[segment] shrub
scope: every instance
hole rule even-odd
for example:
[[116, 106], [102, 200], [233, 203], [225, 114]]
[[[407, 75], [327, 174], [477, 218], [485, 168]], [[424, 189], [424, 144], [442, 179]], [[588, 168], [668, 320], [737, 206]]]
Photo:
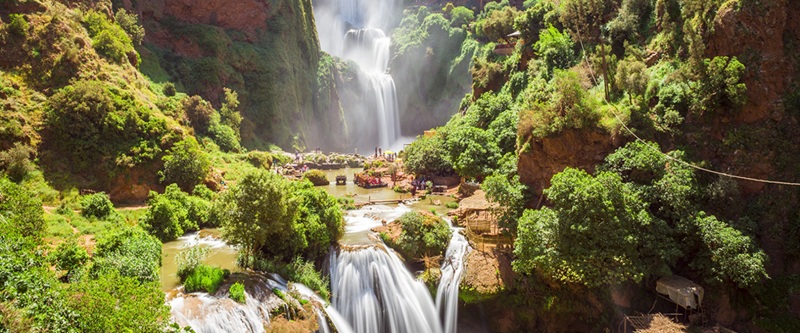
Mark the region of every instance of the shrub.
[[91, 333], [114, 332], [163, 332], [170, 322], [170, 309], [165, 303], [165, 294], [161, 291], [158, 282], [142, 283], [134, 278], [122, 276], [115, 273], [111, 273], [100, 276], [96, 279], [87, 279], [69, 286], [70, 293], [69, 306], [80, 319], [74, 323], [76, 331]]
[[474, 12], [468, 8], [463, 6], [459, 6], [452, 9], [450, 16], [450, 23], [452, 27], [460, 27], [474, 21], [475, 17]]
[[445, 205], [446, 208], [451, 209], [457, 209], [459, 206], [458, 202], [452, 201], [454, 202], [447, 202]]
[[135, 278], [142, 282], [151, 282], [159, 280], [161, 261], [161, 252], [162, 243], [157, 239], [138, 227], [130, 227], [124, 226], [99, 237], [93, 259], [94, 263], [91, 271], [93, 276], [99, 276], [116, 271], [121, 275]]
[[216, 111], [213, 108], [210, 104], [199, 96], [195, 95], [184, 99], [183, 98], [182, 105], [185, 117], [198, 134], [207, 134], [212, 121], [212, 117]]
[[52, 255], [52, 260], [51, 260], [57, 269], [67, 271], [66, 275], [71, 276], [73, 272], [80, 268], [90, 259], [86, 249], [78, 245], [74, 238], [60, 244]]
[[574, 44], [571, 38], [565, 33], [563, 33], [551, 25], [548, 28], [541, 31], [539, 36], [539, 40], [534, 44], [533, 48], [544, 61], [550, 74], [555, 68], [567, 68], [571, 67], [575, 60], [575, 56], [573, 50]]
[[416, 258], [441, 255], [446, 248], [451, 236], [451, 231], [448, 225], [443, 219], [432, 214], [426, 213], [409, 212], [400, 217], [397, 221], [402, 226], [402, 232], [395, 245], [404, 255]]
[[303, 178], [309, 180], [313, 185], [318, 186], [329, 185], [330, 183], [326, 176], [324, 172], [320, 170], [309, 170], [303, 174]]
[[203, 151], [194, 137], [188, 137], [183, 140], [175, 144], [167, 155], [163, 157], [164, 167], [159, 173], [162, 182], [167, 184], [176, 183], [179, 187], [185, 191], [189, 191], [206, 178], [210, 171], [211, 164], [208, 155]]
[[343, 233], [342, 213], [336, 200], [324, 190], [315, 188], [309, 181], [291, 182], [276, 174], [260, 169], [247, 174], [233, 187], [221, 195], [215, 204], [214, 210], [218, 216], [222, 225], [223, 235], [230, 244], [241, 246], [246, 257], [261, 254], [273, 257], [277, 260], [288, 260], [302, 254], [308, 260], [315, 260], [326, 255], [330, 247]]
[[28, 23], [22, 14], [10, 14], [9, 17], [10, 21], [8, 25], [8, 28], [10, 32], [19, 36], [25, 36], [29, 27]]
[[215, 123], [210, 126], [209, 130], [209, 134], [213, 137], [214, 141], [219, 147], [222, 151], [227, 152], [240, 152], [242, 148], [237, 134], [232, 128], [227, 125]]
[[405, 153], [404, 167], [407, 172], [411, 174], [418, 174], [441, 175], [453, 173], [453, 167], [447, 157], [448, 152], [445, 148], [444, 143], [440, 135], [436, 135], [432, 137], [419, 137], [406, 148]]
[[[191, 196], [184, 192], [175, 184], [170, 184], [165, 190], [164, 194], [159, 194], [151, 191], [148, 200], [148, 211], [140, 218], [140, 223], [145, 230], [164, 241], [173, 240], [187, 232], [197, 230], [202, 226], [210, 226], [212, 223], [210, 199], [198, 196]], [[195, 187], [196, 192], [209, 198], [213, 198], [213, 194], [204, 185]]]
[[176, 95], [177, 93], [176, 87], [175, 87], [174, 83], [170, 82], [166, 82], [163, 87], [162, 90], [164, 95], [168, 97], [172, 97]]
[[229, 274], [228, 270], [224, 270], [217, 267], [213, 267], [201, 264], [196, 267], [186, 278], [183, 282], [184, 284], [184, 291], [188, 293], [203, 291], [212, 294], [216, 292], [223, 281]]
[[141, 45], [142, 42], [145, 35], [145, 29], [140, 25], [139, 20], [137, 15], [133, 13], [129, 13], [123, 8], [118, 11], [115, 15], [115, 20], [118, 25], [125, 31], [133, 42], [137, 45]]
[[[105, 14], [92, 10], [84, 16], [83, 21], [93, 41], [93, 46], [98, 53], [116, 62], [121, 63], [127, 59], [129, 54], [136, 54], [131, 39], [122, 27], [113, 23], [107, 18]], [[131, 63], [135, 65], [138, 63], [138, 54]]]
[[16, 142], [13, 147], [0, 153], [0, 165], [11, 180], [15, 182], [21, 182], [26, 175], [36, 169], [35, 166], [30, 159], [31, 155], [35, 153], [35, 150], [31, 147], [18, 142]]
[[287, 264], [280, 262], [270, 258], [259, 258], [252, 263], [253, 268], [260, 271], [275, 273], [285, 277], [289, 280], [303, 284], [316, 292], [324, 299], [328, 300], [330, 297], [330, 292], [328, 288], [329, 282], [328, 277], [323, 277], [321, 273], [316, 270], [312, 262], [303, 260], [302, 258], [296, 257]]
[[232, 284], [229, 289], [229, 297], [233, 300], [239, 303], [244, 304], [246, 303], [246, 298], [244, 285], [239, 282], [235, 282], [237, 283]]
[[82, 205], [81, 215], [88, 218], [94, 217], [100, 219], [105, 219], [114, 211], [114, 207], [107, 194], [102, 192], [84, 196], [81, 199], [81, 207]]
[[273, 158], [271, 154], [266, 152], [254, 151], [250, 151], [247, 156], [247, 161], [257, 168], [270, 169], [273, 164]]
[[2, 233], [15, 234], [17, 233], [23, 236], [37, 238], [41, 237], [45, 230], [46, 226], [44, 218], [44, 213], [41, 200], [33, 193], [23, 187], [12, 182], [6, 178], [0, 178], [0, 230]]

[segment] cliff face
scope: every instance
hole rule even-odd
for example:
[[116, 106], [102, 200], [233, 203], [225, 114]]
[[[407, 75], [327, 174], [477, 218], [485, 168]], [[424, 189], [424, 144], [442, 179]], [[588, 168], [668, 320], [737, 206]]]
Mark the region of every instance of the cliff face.
[[125, 6], [140, 15], [147, 33], [140, 51], [143, 59], [142, 70], [156, 81], [172, 80], [178, 83], [179, 90], [191, 94], [197, 94], [215, 103], [220, 101], [223, 86], [239, 92], [244, 121], [242, 127], [242, 142], [252, 147], [272, 142], [289, 149], [294, 143], [302, 143], [314, 116], [320, 48], [314, 23], [311, 0], [289, 1], [246, 0], [242, 1], [152, 0], [126, 1]]
[[596, 165], [602, 162], [605, 156], [621, 145], [621, 140], [596, 130], [577, 130], [572, 129], [563, 131], [557, 135], [540, 139], [532, 139], [529, 151], [520, 152], [518, 162], [518, 170], [521, 182], [529, 186], [536, 196], [541, 196], [543, 190], [549, 187], [552, 176], [562, 171], [567, 167], [574, 167], [593, 172]]

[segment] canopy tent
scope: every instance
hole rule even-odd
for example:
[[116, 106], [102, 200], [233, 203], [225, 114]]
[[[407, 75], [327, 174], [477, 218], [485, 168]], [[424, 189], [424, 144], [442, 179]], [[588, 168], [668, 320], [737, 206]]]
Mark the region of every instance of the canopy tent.
[[686, 309], [698, 309], [702, 304], [704, 289], [699, 285], [683, 277], [675, 275], [670, 276], [659, 279], [656, 283], [656, 291], [660, 294], [667, 295], [670, 300], [676, 304]]

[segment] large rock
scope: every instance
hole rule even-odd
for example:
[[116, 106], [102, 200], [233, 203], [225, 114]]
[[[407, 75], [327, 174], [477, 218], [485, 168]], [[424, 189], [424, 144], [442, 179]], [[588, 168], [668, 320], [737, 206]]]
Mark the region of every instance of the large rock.
[[562, 171], [567, 167], [579, 168], [591, 173], [596, 165], [602, 162], [607, 155], [621, 145], [622, 141], [618, 138], [598, 130], [582, 129], [567, 129], [556, 135], [540, 139], [532, 139], [529, 150], [520, 153], [518, 163], [518, 172], [520, 176], [520, 181], [528, 186], [539, 196], [545, 188], [549, 187], [552, 176]]
[[745, 7], [737, 11], [735, 2], [730, 2], [719, 10], [714, 21], [713, 34], [707, 43], [706, 56], [737, 56], [747, 68], [743, 80], [747, 87], [748, 102], [738, 115], [737, 121], [748, 123], [757, 122], [768, 118], [782, 100], [793, 76], [792, 67], [785, 51], [787, 41], [793, 42], [800, 30], [799, 16], [800, 6], [795, 2], [791, 3], [787, 0], [760, 1], [757, 5], [742, 5]]

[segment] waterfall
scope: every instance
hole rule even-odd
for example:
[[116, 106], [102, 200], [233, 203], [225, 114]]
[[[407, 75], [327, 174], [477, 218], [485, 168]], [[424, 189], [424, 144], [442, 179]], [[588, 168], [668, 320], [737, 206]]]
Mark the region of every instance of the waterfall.
[[437, 289], [436, 300], [436, 306], [442, 320], [444, 327], [444, 333], [456, 333], [457, 309], [459, 286], [464, 268], [464, 258], [470, 250], [469, 242], [460, 232], [461, 228], [455, 228], [451, 226], [453, 234], [447, 249], [445, 259], [441, 267], [441, 278]]
[[392, 76], [388, 73], [389, 67], [391, 39], [384, 32], [391, 28], [399, 9], [400, 0], [329, 0], [316, 3], [314, 9], [322, 50], [334, 56], [355, 62], [364, 78], [361, 83], [358, 101], [342, 101], [349, 132], [347, 136], [353, 140], [354, 148], [370, 151], [378, 145], [386, 149], [394, 149], [400, 135], [400, 128], [396, 87]]
[[391, 250], [385, 250], [372, 245], [363, 248], [351, 250], [343, 250], [338, 253], [333, 253], [331, 259], [331, 280], [334, 306], [351, 325], [355, 332], [361, 333], [374, 332], [400, 333], [405, 332], [430, 333], [442, 333], [441, 327], [430, 294], [422, 282], [415, 279]]

